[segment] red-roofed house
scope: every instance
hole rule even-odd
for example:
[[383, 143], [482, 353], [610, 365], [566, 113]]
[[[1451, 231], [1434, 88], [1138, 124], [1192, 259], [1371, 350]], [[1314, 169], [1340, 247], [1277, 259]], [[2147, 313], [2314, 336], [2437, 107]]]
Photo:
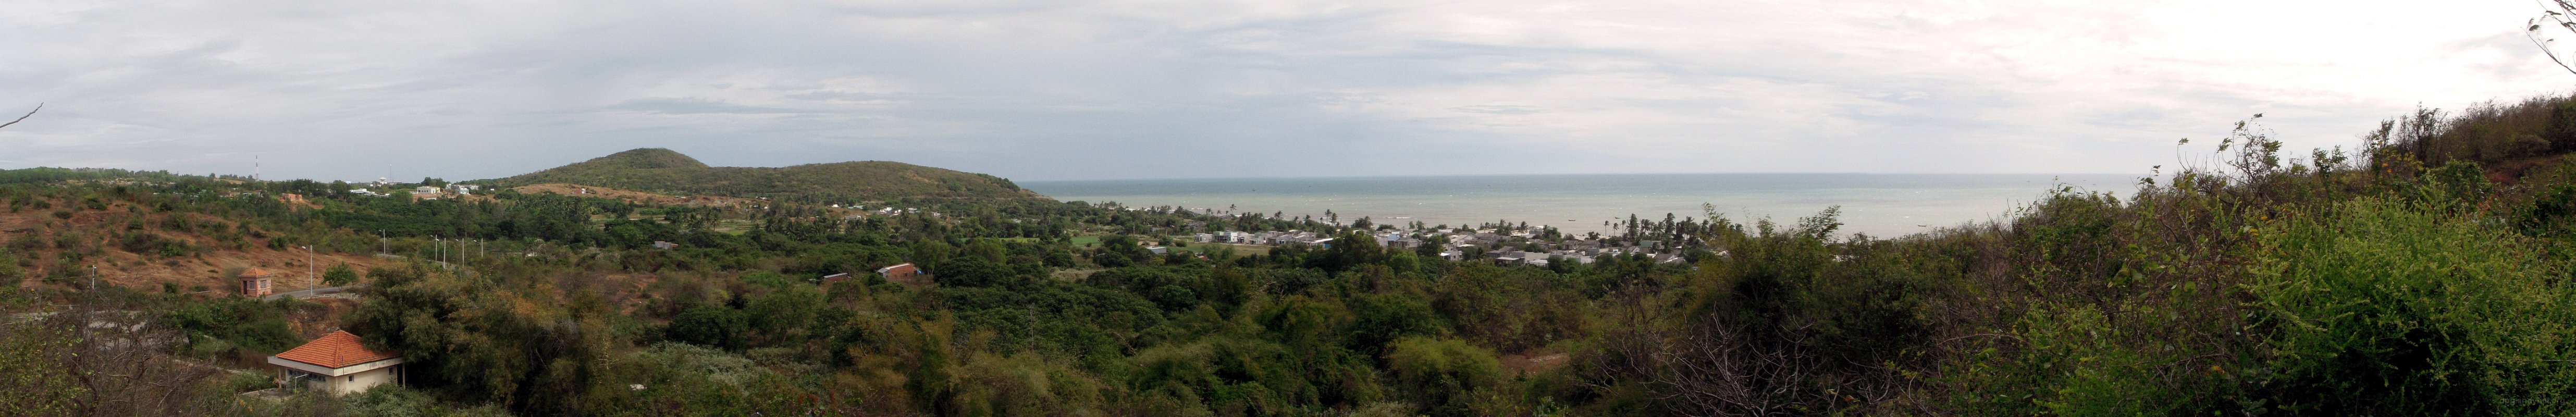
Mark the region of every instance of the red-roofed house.
[[282, 377], [291, 383], [302, 383], [305, 388], [340, 395], [362, 392], [377, 385], [398, 382], [401, 375], [400, 365], [405, 362], [399, 354], [375, 351], [365, 348], [358, 337], [345, 331], [335, 331], [312, 341], [269, 358], [268, 362], [282, 367]]
[[272, 284], [273, 273], [260, 268], [251, 268], [242, 272], [238, 277], [241, 284], [241, 293], [245, 296], [250, 297], [265, 296], [273, 293]]

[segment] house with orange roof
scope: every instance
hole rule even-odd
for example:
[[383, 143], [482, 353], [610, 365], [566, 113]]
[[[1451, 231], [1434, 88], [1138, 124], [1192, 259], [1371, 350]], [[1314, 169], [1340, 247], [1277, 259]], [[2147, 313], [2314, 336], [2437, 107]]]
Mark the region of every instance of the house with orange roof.
[[267, 358], [269, 363], [281, 367], [281, 378], [290, 386], [338, 395], [357, 393], [382, 384], [397, 383], [401, 380], [403, 359], [398, 353], [382, 352], [366, 348], [356, 335], [344, 331], [335, 331], [303, 345]]
[[248, 297], [255, 297], [268, 295], [273, 293], [272, 283], [273, 273], [259, 268], [250, 268], [242, 272], [238, 277], [242, 295]]

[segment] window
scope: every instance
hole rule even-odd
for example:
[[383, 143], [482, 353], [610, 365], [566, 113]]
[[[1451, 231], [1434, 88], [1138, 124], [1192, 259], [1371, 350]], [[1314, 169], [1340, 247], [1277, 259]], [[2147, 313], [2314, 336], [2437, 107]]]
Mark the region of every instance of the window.
[[354, 375], [350, 375], [346, 377], [346, 382], [354, 382]]

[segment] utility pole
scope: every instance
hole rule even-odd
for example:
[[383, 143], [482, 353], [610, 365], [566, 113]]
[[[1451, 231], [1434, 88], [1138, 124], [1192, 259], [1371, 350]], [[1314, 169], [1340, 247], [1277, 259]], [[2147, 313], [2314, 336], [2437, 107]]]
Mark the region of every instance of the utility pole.
[[313, 248], [309, 245], [302, 247], [308, 251], [308, 260], [307, 264], [308, 268], [308, 279], [313, 279], [316, 284], [322, 283], [322, 281], [315, 273], [314, 257]]
[[389, 240], [386, 236], [384, 230], [380, 229], [379, 231], [380, 235], [380, 254], [385, 254], [389, 253]]

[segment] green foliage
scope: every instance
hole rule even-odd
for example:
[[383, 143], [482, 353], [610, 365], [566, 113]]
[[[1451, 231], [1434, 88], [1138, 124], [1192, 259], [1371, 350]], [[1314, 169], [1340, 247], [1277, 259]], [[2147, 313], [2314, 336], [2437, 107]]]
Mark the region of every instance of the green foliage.
[[2527, 401], [2576, 391], [2576, 368], [2556, 362], [2576, 352], [2576, 314], [2566, 307], [2572, 300], [2563, 262], [2545, 259], [2533, 244], [2484, 222], [2376, 199], [2361, 199], [2334, 205], [2315, 215], [2273, 221], [2262, 234], [2264, 245], [2272, 249], [2252, 270], [2248, 291], [2256, 298], [2251, 318], [2270, 332], [2264, 370], [2246, 375], [2260, 390], [2277, 390], [2278, 408], [2332, 414], [2472, 415], [2536, 412], [2554, 406]]
[[352, 268], [344, 263], [340, 263], [326, 269], [322, 275], [322, 280], [326, 285], [337, 286], [344, 286], [355, 282], [359, 277], [358, 273]]
[[745, 338], [749, 335], [749, 321], [742, 311], [720, 306], [698, 306], [684, 311], [673, 320], [666, 333], [669, 338], [676, 341], [730, 350], [738, 350], [744, 347]]
[[1392, 343], [1386, 353], [1388, 368], [1397, 383], [1418, 394], [1414, 400], [1428, 407], [1431, 415], [1474, 415], [1468, 410], [1473, 397], [1466, 394], [1479, 390], [1491, 389], [1502, 380], [1500, 363], [1492, 352], [1459, 339], [1416, 337], [1406, 337]]
[[578, 390], [587, 385], [583, 376], [596, 374], [609, 343], [609, 327], [602, 319], [603, 306], [594, 298], [556, 299], [553, 291], [505, 291], [494, 287], [492, 282], [475, 280], [416, 264], [373, 268], [368, 274], [373, 284], [360, 290], [364, 301], [344, 318], [347, 330], [362, 337], [370, 347], [405, 354], [410, 379], [449, 399], [496, 403], [521, 412], [569, 413], [590, 405], [579, 403]]
[[618, 359], [618, 366], [605, 371], [599, 388], [590, 393], [599, 409], [615, 411], [602, 414], [669, 416], [799, 415], [797, 402], [774, 394], [793, 390], [787, 377], [755, 364], [752, 360], [717, 349], [693, 344], [660, 343]]
[[72, 415], [76, 410], [74, 400], [84, 395], [88, 388], [73, 374], [59, 371], [61, 366], [54, 354], [79, 343], [78, 334], [26, 323], [0, 323], [0, 402], [15, 415]]
[[0, 250], [0, 288], [16, 288], [26, 277], [26, 272], [20, 265], [20, 260], [13, 254], [6, 250]]
[[[1959, 377], [1964, 381], [1960, 402], [1987, 413], [2002, 415], [2144, 415], [2177, 414], [2194, 405], [2196, 392], [2177, 392], [2161, 382], [2175, 373], [2204, 376], [2217, 375], [2231, 366], [2215, 365], [2195, 366], [2174, 349], [2134, 350], [2123, 336], [2126, 331], [2108, 322], [2101, 310], [2065, 305], [2038, 305], [2011, 328], [2010, 335], [1974, 336], [1989, 338], [2008, 338], [2021, 349], [2010, 356], [1995, 350], [1973, 352]], [[2204, 384], [2197, 387], [2214, 390], [2224, 385]]]
[[167, 313], [162, 320], [165, 324], [185, 331], [189, 339], [188, 350], [201, 355], [236, 352], [271, 354], [286, 350], [304, 342], [291, 328], [285, 316], [290, 312], [311, 305], [290, 299], [270, 301], [228, 297], [181, 305]]
[[439, 401], [425, 393], [395, 384], [386, 384], [344, 398], [346, 408], [341, 411], [351, 417], [509, 417], [509, 413], [494, 406], [484, 406], [468, 408], [461, 408]]

